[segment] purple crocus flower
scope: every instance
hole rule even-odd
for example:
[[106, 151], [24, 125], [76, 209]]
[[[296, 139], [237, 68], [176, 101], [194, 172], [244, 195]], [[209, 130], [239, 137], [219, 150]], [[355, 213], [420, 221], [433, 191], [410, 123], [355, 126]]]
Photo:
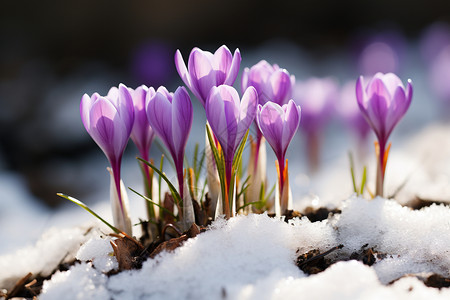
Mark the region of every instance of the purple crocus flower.
[[[146, 99], [147, 97], [151, 98], [155, 93], [154, 87], [147, 88], [144, 84], [134, 90], [129, 87], [129, 91], [133, 101], [134, 107], [134, 122], [130, 137], [138, 149], [140, 155], [145, 161], [149, 161], [149, 155], [150, 149], [154, 136], [154, 132], [148, 121], [146, 110]], [[146, 194], [149, 198], [153, 199], [152, 195], [154, 190], [153, 185], [153, 179], [151, 175], [150, 167], [149, 167], [143, 163], [141, 164], [144, 177], [144, 183]], [[147, 209], [149, 218], [155, 218], [155, 215], [153, 206], [150, 202], [146, 201]]]
[[393, 73], [378, 73], [365, 85], [362, 75], [358, 80], [356, 84], [356, 95], [358, 104], [361, 112], [377, 136], [379, 148], [379, 161], [378, 166], [379, 172], [376, 193], [378, 195], [382, 195], [384, 176], [387, 159], [386, 146], [387, 141], [392, 131], [395, 126], [405, 114], [411, 103], [413, 91], [411, 82], [409, 79], [406, 88], [405, 88], [401, 80]]
[[358, 38], [355, 44], [358, 67], [360, 74], [371, 76], [377, 72], [396, 72], [400, 69], [405, 56], [406, 42], [404, 36], [399, 32], [395, 30], [388, 30], [374, 33], [365, 32]]
[[422, 56], [427, 63], [432, 63], [442, 50], [450, 45], [450, 28], [449, 24], [441, 22], [436, 22], [429, 26], [423, 33], [419, 43], [420, 49]]
[[258, 126], [266, 139], [273, 149], [280, 164], [283, 164], [286, 152], [289, 145], [299, 126], [301, 109], [299, 105], [296, 105], [294, 101], [290, 100], [288, 103], [281, 106], [276, 103], [268, 102], [263, 106], [259, 103], [256, 118]]
[[[280, 68], [277, 64], [271, 65], [266, 60], [261, 60], [260, 62], [250, 68], [245, 68], [242, 76], [241, 85], [242, 91], [245, 91], [249, 86], [253, 86], [257, 91], [259, 104], [263, 105], [269, 101], [282, 105], [286, 103], [291, 99], [293, 86], [295, 85], [295, 76], [291, 76], [287, 70]], [[262, 135], [258, 127], [256, 135], [256, 154], [254, 158], [254, 167], [258, 166], [257, 162], [259, 158], [259, 151]]]
[[441, 50], [439, 53], [430, 64], [429, 72], [428, 76], [430, 85], [433, 91], [437, 98], [445, 104], [444, 109], [440, 111], [448, 116], [448, 112], [450, 100], [450, 86], [448, 82], [448, 79], [450, 75], [450, 45]]
[[[214, 135], [217, 139], [223, 152], [225, 163], [225, 173], [226, 187], [230, 187], [233, 170], [233, 161], [235, 153], [243, 138], [250, 126], [254, 120], [256, 114], [258, 97], [256, 89], [252, 87], [247, 88], [242, 97], [242, 102], [240, 99], [238, 93], [233, 87], [226, 85], [221, 85], [212, 88], [209, 96], [207, 99], [205, 107], [207, 119]], [[229, 217], [229, 197], [228, 190], [225, 193], [225, 208], [226, 216]]]
[[227, 85], [233, 85], [238, 75], [241, 59], [240, 50], [236, 49], [233, 56], [227, 47], [224, 45], [217, 49], [215, 53], [204, 51], [196, 47], [192, 49], [188, 61], [188, 68], [185, 64], [181, 52], [177, 49], [175, 56], [175, 64], [178, 72], [183, 81], [186, 85], [204, 106], [207, 98], [212, 87], [224, 84]]
[[147, 161], [149, 160], [149, 152], [154, 136], [154, 132], [148, 120], [146, 110], [146, 97], [152, 98], [156, 93], [153, 87], [149, 88], [143, 85], [134, 90], [129, 87], [130, 94], [132, 98], [134, 106], [134, 122], [130, 137], [135, 144], [142, 158]]
[[169, 93], [165, 87], [160, 87], [153, 96], [148, 96], [147, 99], [146, 109], [148, 121], [153, 129], [167, 147], [173, 159], [175, 165], [179, 187], [180, 199], [184, 199], [183, 163], [186, 144], [191, 129], [193, 118], [193, 110], [191, 101], [188, 93], [184, 87], [180, 87], [173, 93]]
[[245, 91], [249, 86], [253, 86], [257, 90], [258, 94], [259, 104], [264, 105], [266, 102], [271, 101], [281, 105], [286, 104], [290, 98], [291, 100], [292, 90], [295, 83], [295, 76], [291, 76], [286, 69], [281, 69], [277, 64], [270, 65], [267, 61], [263, 60], [250, 68], [245, 68], [242, 77], [241, 83], [242, 91]]
[[285, 168], [285, 156], [288, 146], [296, 132], [300, 123], [300, 118], [301, 110], [300, 106], [296, 105], [293, 100], [290, 100], [288, 104], [281, 106], [276, 103], [268, 102], [263, 106], [259, 103], [256, 118], [259, 128], [274, 151], [277, 158], [279, 174], [279, 193], [281, 202], [280, 204], [282, 214], [288, 209], [288, 193], [289, 189], [285, 187], [285, 182], [287, 178], [287, 160], [286, 163], [286, 171]]
[[[110, 89], [107, 96], [103, 97], [96, 92], [90, 97], [86, 94], [82, 96], [80, 107], [80, 113], [82, 121], [87, 131], [105, 154], [111, 164], [115, 186], [117, 190], [117, 197], [123, 220], [129, 217], [124, 215], [126, 209], [122, 200], [122, 193], [120, 190], [120, 169], [122, 156], [129, 139], [134, 120], [134, 111], [133, 102], [129, 91], [125, 85], [120, 84], [118, 88], [114, 87]], [[129, 229], [125, 228], [118, 228], [128, 233], [131, 233], [131, 223]], [[122, 222], [115, 218], [114, 222], [116, 225]], [[114, 216], [118, 215], [113, 211]]]
[[305, 134], [309, 168], [311, 172], [317, 171], [320, 159], [320, 140], [325, 126], [330, 120], [334, 109], [335, 103], [339, 97], [339, 91], [337, 82], [332, 78], [311, 78], [305, 81], [297, 81], [294, 89], [293, 96], [294, 101], [302, 107], [302, 124], [301, 129]]

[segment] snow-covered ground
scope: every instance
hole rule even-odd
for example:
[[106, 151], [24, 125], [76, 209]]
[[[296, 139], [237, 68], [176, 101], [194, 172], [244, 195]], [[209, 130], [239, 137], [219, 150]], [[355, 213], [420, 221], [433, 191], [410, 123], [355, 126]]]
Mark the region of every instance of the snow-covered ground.
[[[439, 107], [436, 103], [430, 104], [425, 75], [412, 64], [410, 71], [413, 76], [415, 91], [412, 107], [391, 136], [392, 146], [386, 172], [386, 195], [392, 195], [404, 183], [394, 200], [378, 198], [369, 200], [350, 195], [352, 190], [347, 151], [355, 146], [349, 135], [340, 126], [328, 130], [322, 153], [322, 167], [315, 175], [308, 174], [302, 150], [303, 142], [299, 133], [288, 151], [291, 185], [294, 192], [294, 208], [302, 211], [306, 206], [338, 208], [343, 212], [323, 221], [312, 223], [305, 219], [292, 219], [289, 223], [263, 215], [239, 216], [228, 221], [218, 219], [208, 231], [190, 239], [172, 253], [164, 253], [145, 262], [141, 270], [125, 271], [113, 276], [104, 275], [110, 270], [118, 267], [109, 242], [108, 229], [79, 207], [69, 204], [56, 213], [38, 204], [29, 193], [18, 175], [5, 172], [0, 173], [0, 288], [10, 288], [16, 281], [30, 272], [44, 276], [49, 275], [61, 262], [75, 257], [81, 261], [64, 272], [56, 272], [44, 285], [40, 299], [296, 299], [300, 297], [314, 299], [379, 299], [383, 297], [391, 299], [449, 299], [450, 289], [428, 288], [414, 276], [404, 277], [390, 285], [386, 285], [405, 274], [425, 274], [434, 272], [450, 278], [450, 207], [437, 204], [417, 211], [401, 206], [415, 197], [446, 202], [450, 202], [450, 124], [438, 120]], [[295, 264], [297, 256], [315, 248], [322, 252], [341, 244], [345, 246], [329, 255], [333, 259], [346, 258], [366, 244], [386, 256], [370, 267], [356, 261], [343, 261], [335, 264], [321, 273], [307, 276]], [[88, 198], [105, 200], [92, 202], [91, 208], [111, 221], [109, 208], [107, 175], [105, 170], [105, 189]], [[123, 175], [126, 185], [141, 190], [141, 184], [135, 161], [125, 159]], [[356, 174], [359, 182], [363, 163], [368, 165], [368, 187], [373, 190], [374, 166], [373, 146], [368, 145], [368, 156], [357, 162]], [[139, 217], [145, 217], [143, 200], [129, 192], [133, 223], [139, 223]], [[308, 74], [308, 61], [304, 58], [291, 65], [290, 72], [297, 75]], [[284, 45], [283, 52], [267, 47], [267, 51], [283, 53], [281, 59], [298, 55], [298, 49]], [[267, 53], [262, 50], [250, 54], [246, 66], [267, 57]], [[203, 141], [203, 134], [191, 134], [190, 144]], [[273, 170], [274, 157], [268, 146], [268, 168]], [[106, 168], [105, 161], [91, 164], [94, 169]], [[201, 133], [204, 123], [199, 122], [193, 130]], [[335, 59], [331, 67], [340, 68], [339, 59]], [[269, 181], [274, 182], [274, 172], [269, 172]], [[138, 225], [134, 235], [139, 236]]]

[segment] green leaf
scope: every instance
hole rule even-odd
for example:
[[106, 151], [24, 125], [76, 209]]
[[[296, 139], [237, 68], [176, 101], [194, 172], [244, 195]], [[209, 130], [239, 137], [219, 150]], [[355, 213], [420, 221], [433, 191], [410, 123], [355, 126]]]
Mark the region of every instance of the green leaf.
[[[163, 177], [159, 176], [158, 181], [158, 187], [159, 205], [163, 204], [162, 203], [162, 188], [161, 186], [162, 178]], [[164, 158], [164, 154], [161, 155], [160, 166], [160, 171], [162, 174]]]
[[238, 168], [240, 161], [241, 160], [244, 148], [249, 134], [249, 129], [248, 129], [239, 146], [237, 150], [233, 159], [233, 163], [232, 165], [234, 170], [238, 170]]
[[194, 150], [193, 163], [193, 168], [195, 175], [197, 172], [197, 162], [198, 154], [199, 144], [197, 143], [196, 142]]
[[253, 202], [250, 202], [245, 204], [237, 209], [237, 212], [241, 210], [250, 205], [254, 205], [261, 204], [261, 201], [257, 201]]
[[152, 204], [158, 206], [158, 207], [166, 212], [172, 216], [176, 219], [176, 217], [171, 211], [167, 209], [163, 206], [153, 201], [149, 198], [146, 196], [141, 194], [130, 187], [129, 188], [130, 190], [135, 193], [139, 196], [141, 197]]
[[354, 192], [358, 194], [358, 190], [356, 184], [355, 176], [354, 171], [354, 165], [353, 156], [351, 152], [350, 151], [348, 152], [350, 164], [350, 169], [352, 181]]
[[248, 175], [242, 184], [241, 190], [240, 191], [237, 195], [236, 198], [239, 198], [249, 187], [249, 186], [248, 182], [251, 176], [252, 175]]
[[276, 184], [274, 184], [268, 194], [266, 198], [266, 201], [271, 197], [275, 190]]
[[225, 164], [223, 156], [219, 154], [214, 142], [211, 131], [210, 127], [207, 123], [206, 126], [206, 130], [211, 149], [216, 162], [216, 166], [217, 168], [221, 186], [222, 196], [222, 202], [224, 198], [225, 199]]
[[362, 195], [364, 191], [364, 186], [365, 188], [367, 173], [366, 175], [367, 171], [366, 173], [367, 169], [365, 165], [363, 172], [362, 180], [361, 185], [360, 195]]
[[206, 152], [204, 151], [202, 151], [202, 156], [201, 154], [200, 162], [199, 162], [197, 170], [195, 172], [195, 184], [198, 185], [198, 181], [200, 176], [200, 173], [203, 167], [201, 166], [203, 166], [206, 155]]
[[95, 217], [105, 224], [110, 228], [117, 234], [121, 233], [123, 232], [112, 225], [102, 218], [88, 207], [88, 206], [79, 200], [77, 199], [62, 193], [57, 193], [57, 195], [70, 201], [76, 204], [84, 209], [90, 213]]
[[182, 200], [180, 195], [177, 191], [176, 189], [170, 181], [165, 175], [164, 173], [160, 171], [157, 167], [154, 166], [150, 163], [140, 158], [137, 159], [139, 160], [151, 167], [154, 171], [158, 173], [161, 177], [168, 185], [169, 189], [171, 192], [173, 196], [175, 201], [178, 205], [179, 207], [182, 203]]

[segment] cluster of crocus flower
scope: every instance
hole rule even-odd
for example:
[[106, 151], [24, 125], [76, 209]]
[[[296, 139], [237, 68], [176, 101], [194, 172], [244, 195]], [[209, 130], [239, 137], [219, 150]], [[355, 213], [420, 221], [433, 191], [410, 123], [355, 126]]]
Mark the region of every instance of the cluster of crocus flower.
[[[85, 94], [82, 98], [80, 106], [81, 118], [87, 131], [105, 154], [111, 166], [111, 199], [114, 223], [119, 230], [131, 235], [131, 223], [128, 213], [128, 201], [124, 187], [120, 179], [121, 162], [124, 150], [130, 137], [136, 145], [143, 159], [149, 161], [149, 151], [155, 132], [161, 139], [169, 150], [175, 163], [181, 199], [184, 199], [183, 161], [186, 142], [191, 128], [193, 115], [191, 102], [188, 94], [184, 87], [179, 87], [174, 94], [168, 92], [166, 88], [161, 87], [156, 90], [142, 86], [134, 90], [122, 84], [117, 88], [113, 87], [105, 98], [96, 93], [90, 97]], [[148, 166], [143, 164], [144, 175], [146, 179], [147, 192], [148, 196], [152, 196], [151, 190], [152, 180]], [[149, 217], [155, 217], [155, 211], [149, 207]], [[179, 211], [182, 216], [182, 210], [180, 206]]]
[[[181, 52], [177, 50], [175, 56], [175, 62], [176, 68], [182, 80], [200, 102], [205, 109], [207, 100], [213, 87], [224, 85], [232, 86], [236, 79], [239, 71], [241, 60], [240, 49], [236, 49], [233, 55], [227, 47], [224, 45], [217, 49], [214, 53], [202, 50], [196, 47], [191, 50], [186, 67]], [[221, 192], [219, 186], [220, 180], [215, 160], [209, 144], [207, 136], [206, 137], [205, 150], [206, 154], [207, 174], [207, 182], [209, 191], [210, 201], [208, 212], [208, 216], [214, 218], [216, 215], [216, 209], [220, 193]], [[218, 139], [214, 135], [214, 147], [218, 147]]]
[[[281, 106], [287, 103], [292, 97], [292, 92], [295, 81], [295, 76], [289, 74], [288, 70], [280, 68], [277, 64], [271, 65], [266, 60], [262, 60], [250, 68], [244, 69], [241, 81], [241, 90], [244, 91], [251, 86], [255, 88], [258, 94], [258, 104], [263, 105], [269, 102], [275, 103]], [[260, 193], [264, 190], [266, 183], [266, 164], [265, 141], [263, 134], [257, 125], [256, 141], [250, 140], [251, 144], [251, 150], [248, 169], [249, 177], [249, 187], [246, 192], [246, 198], [259, 199], [263, 197]]]
[[[275, 209], [278, 216], [292, 209], [292, 198], [289, 185], [287, 149], [299, 127], [300, 122], [309, 136], [317, 136], [317, 132], [329, 117], [338, 93], [336, 83], [331, 79], [314, 79], [295, 85], [294, 101], [291, 97], [296, 79], [286, 71], [263, 60], [251, 68], [245, 68], [242, 80], [242, 97], [232, 85], [235, 81], [240, 67], [241, 57], [238, 49], [233, 56], [225, 45], [213, 53], [194, 48], [190, 54], [187, 68], [179, 50], [175, 55], [175, 65], [183, 81], [203, 105], [207, 119], [206, 134], [211, 155], [209, 163], [214, 172], [208, 172], [209, 192], [215, 191], [213, 184], [219, 183], [217, 199], [211, 199], [212, 204], [210, 216], [214, 217], [216, 212], [228, 218], [234, 216], [236, 209], [237, 174], [250, 127], [254, 121], [257, 125], [256, 142], [258, 149], [252, 152], [249, 175], [255, 177], [248, 182], [259, 192], [265, 177], [265, 167], [258, 167], [258, 160], [264, 158], [259, 149], [261, 143], [268, 142], [276, 156], [277, 183]], [[183, 228], [187, 229], [194, 221], [193, 203], [186, 182], [188, 177], [184, 168], [185, 150], [193, 119], [193, 109], [190, 97], [185, 87], [178, 87], [173, 94], [162, 86], [156, 90], [152, 87], [141, 86], [133, 90], [120, 83], [118, 88], [113, 87], [105, 97], [95, 93], [90, 97], [85, 94], [82, 98], [80, 106], [81, 118], [86, 129], [105, 154], [111, 166], [111, 199], [115, 227], [131, 235], [131, 223], [128, 213], [128, 201], [123, 183], [120, 178], [120, 167], [123, 153], [130, 137], [136, 145], [141, 157], [148, 198], [152, 198], [152, 169], [158, 171], [149, 161], [149, 151], [155, 134], [161, 139], [173, 159], [178, 183], [178, 191], [170, 184]], [[389, 148], [385, 147], [393, 129], [406, 112], [410, 104], [412, 96], [412, 87], [410, 81], [405, 88], [397, 75], [377, 73], [366, 86], [361, 76], [356, 84], [356, 98], [348, 96], [358, 105], [362, 115], [378, 137], [377, 149], [378, 163], [376, 195], [382, 195], [384, 176]], [[367, 124], [361, 124], [361, 119], [355, 118], [355, 126], [360, 127], [361, 135], [367, 134]], [[251, 192], [249, 202], [256, 202], [261, 196]], [[149, 218], [155, 218], [153, 207], [148, 205]]]

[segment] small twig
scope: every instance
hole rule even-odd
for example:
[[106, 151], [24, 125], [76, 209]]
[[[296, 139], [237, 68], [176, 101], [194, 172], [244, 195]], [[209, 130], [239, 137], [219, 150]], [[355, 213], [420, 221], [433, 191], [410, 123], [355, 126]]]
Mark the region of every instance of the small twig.
[[178, 235], [179, 236], [183, 235], [183, 234], [177, 227], [172, 224], [166, 224], [162, 230], [161, 239], [163, 242], [164, 240], [165, 233], [167, 229], [168, 228], [172, 228]]
[[323, 253], [317, 255], [311, 258], [310, 258], [299, 264], [298, 263], [298, 267], [301, 267], [311, 262], [321, 258], [331, 253], [336, 250], [340, 249], [344, 247], [345, 246], [341, 244], [337, 246], [330, 249]]
[[14, 298], [21, 290], [25, 285], [32, 275], [32, 273], [30, 272], [18, 281], [17, 282], [11, 291], [11, 292], [8, 293], [5, 298], [6, 300], [9, 299]]

